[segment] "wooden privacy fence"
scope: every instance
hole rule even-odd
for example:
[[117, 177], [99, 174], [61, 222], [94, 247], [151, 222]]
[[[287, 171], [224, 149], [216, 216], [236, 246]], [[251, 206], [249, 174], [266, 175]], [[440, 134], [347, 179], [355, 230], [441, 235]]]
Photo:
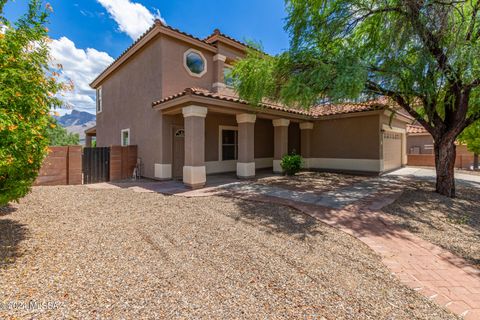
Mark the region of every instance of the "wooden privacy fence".
[[130, 146], [111, 146], [110, 149], [110, 179], [111, 181], [127, 179], [133, 177], [133, 172], [136, 166], [137, 162], [137, 145], [132, 145]]
[[137, 146], [115, 146], [99, 148], [83, 148], [80, 146], [62, 146], [60, 147], [50, 147], [48, 156], [45, 158], [34, 185], [75, 185], [85, 183], [92, 183], [104, 181], [113, 181], [131, 178], [137, 162]]
[[49, 148], [49, 154], [44, 160], [34, 185], [73, 185], [82, 184], [82, 146], [56, 146]]
[[[410, 166], [430, 166], [435, 167], [435, 156], [432, 154], [408, 154], [408, 160], [407, 164]], [[461, 154], [456, 156], [455, 167], [461, 169], [469, 169], [473, 162], [473, 155], [465, 154]]]

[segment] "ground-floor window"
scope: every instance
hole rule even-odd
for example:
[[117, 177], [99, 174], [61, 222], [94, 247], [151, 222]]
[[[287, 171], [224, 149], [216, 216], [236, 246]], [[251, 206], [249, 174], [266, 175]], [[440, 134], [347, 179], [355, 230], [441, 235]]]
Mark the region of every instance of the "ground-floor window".
[[220, 152], [219, 158], [223, 161], [230, 160], [238, 160], [238, 127], [220, 127], [220, 146], [219, 150]]

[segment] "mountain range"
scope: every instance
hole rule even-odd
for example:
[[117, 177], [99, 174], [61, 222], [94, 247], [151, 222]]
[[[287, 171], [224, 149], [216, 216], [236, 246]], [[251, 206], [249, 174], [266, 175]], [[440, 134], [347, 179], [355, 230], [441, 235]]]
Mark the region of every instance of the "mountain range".
[[85, 135], [84, 131], [89, 128], [95, 126], [96, 122], [96, 116], [90, 113], [76, 110], [72, 110], [71, 114], [66, 114], [62, 116], [55, 116], [59, 124], [65, 128], [69, 132], [74, 133], [78, 133], [80, 137], [80, 144], [85, 144]]

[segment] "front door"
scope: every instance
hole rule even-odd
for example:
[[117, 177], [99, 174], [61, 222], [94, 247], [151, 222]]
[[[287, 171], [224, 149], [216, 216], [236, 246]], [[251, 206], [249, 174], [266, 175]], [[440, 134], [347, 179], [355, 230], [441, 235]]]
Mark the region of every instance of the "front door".
[[183, 127], [177, 126], [173, 126], [173, 166], [172, 171], [173, 179], [182, 180], [183, 176], [183, 172], [184, 160], [185, 157], [184, 152], [185, 152], [184, 147], [184, 142], [185, 132]]

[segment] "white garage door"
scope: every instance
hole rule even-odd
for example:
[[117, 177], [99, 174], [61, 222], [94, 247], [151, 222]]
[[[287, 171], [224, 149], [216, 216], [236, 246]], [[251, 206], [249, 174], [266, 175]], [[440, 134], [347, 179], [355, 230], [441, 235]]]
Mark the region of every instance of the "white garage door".
[[400, 133], [389, 131], [384, 131], [383, 136], [383, 151], [384, 167], [384, 171], [389, 171], [395, 169], [400, 168], [402, 164], [402, 134]]

